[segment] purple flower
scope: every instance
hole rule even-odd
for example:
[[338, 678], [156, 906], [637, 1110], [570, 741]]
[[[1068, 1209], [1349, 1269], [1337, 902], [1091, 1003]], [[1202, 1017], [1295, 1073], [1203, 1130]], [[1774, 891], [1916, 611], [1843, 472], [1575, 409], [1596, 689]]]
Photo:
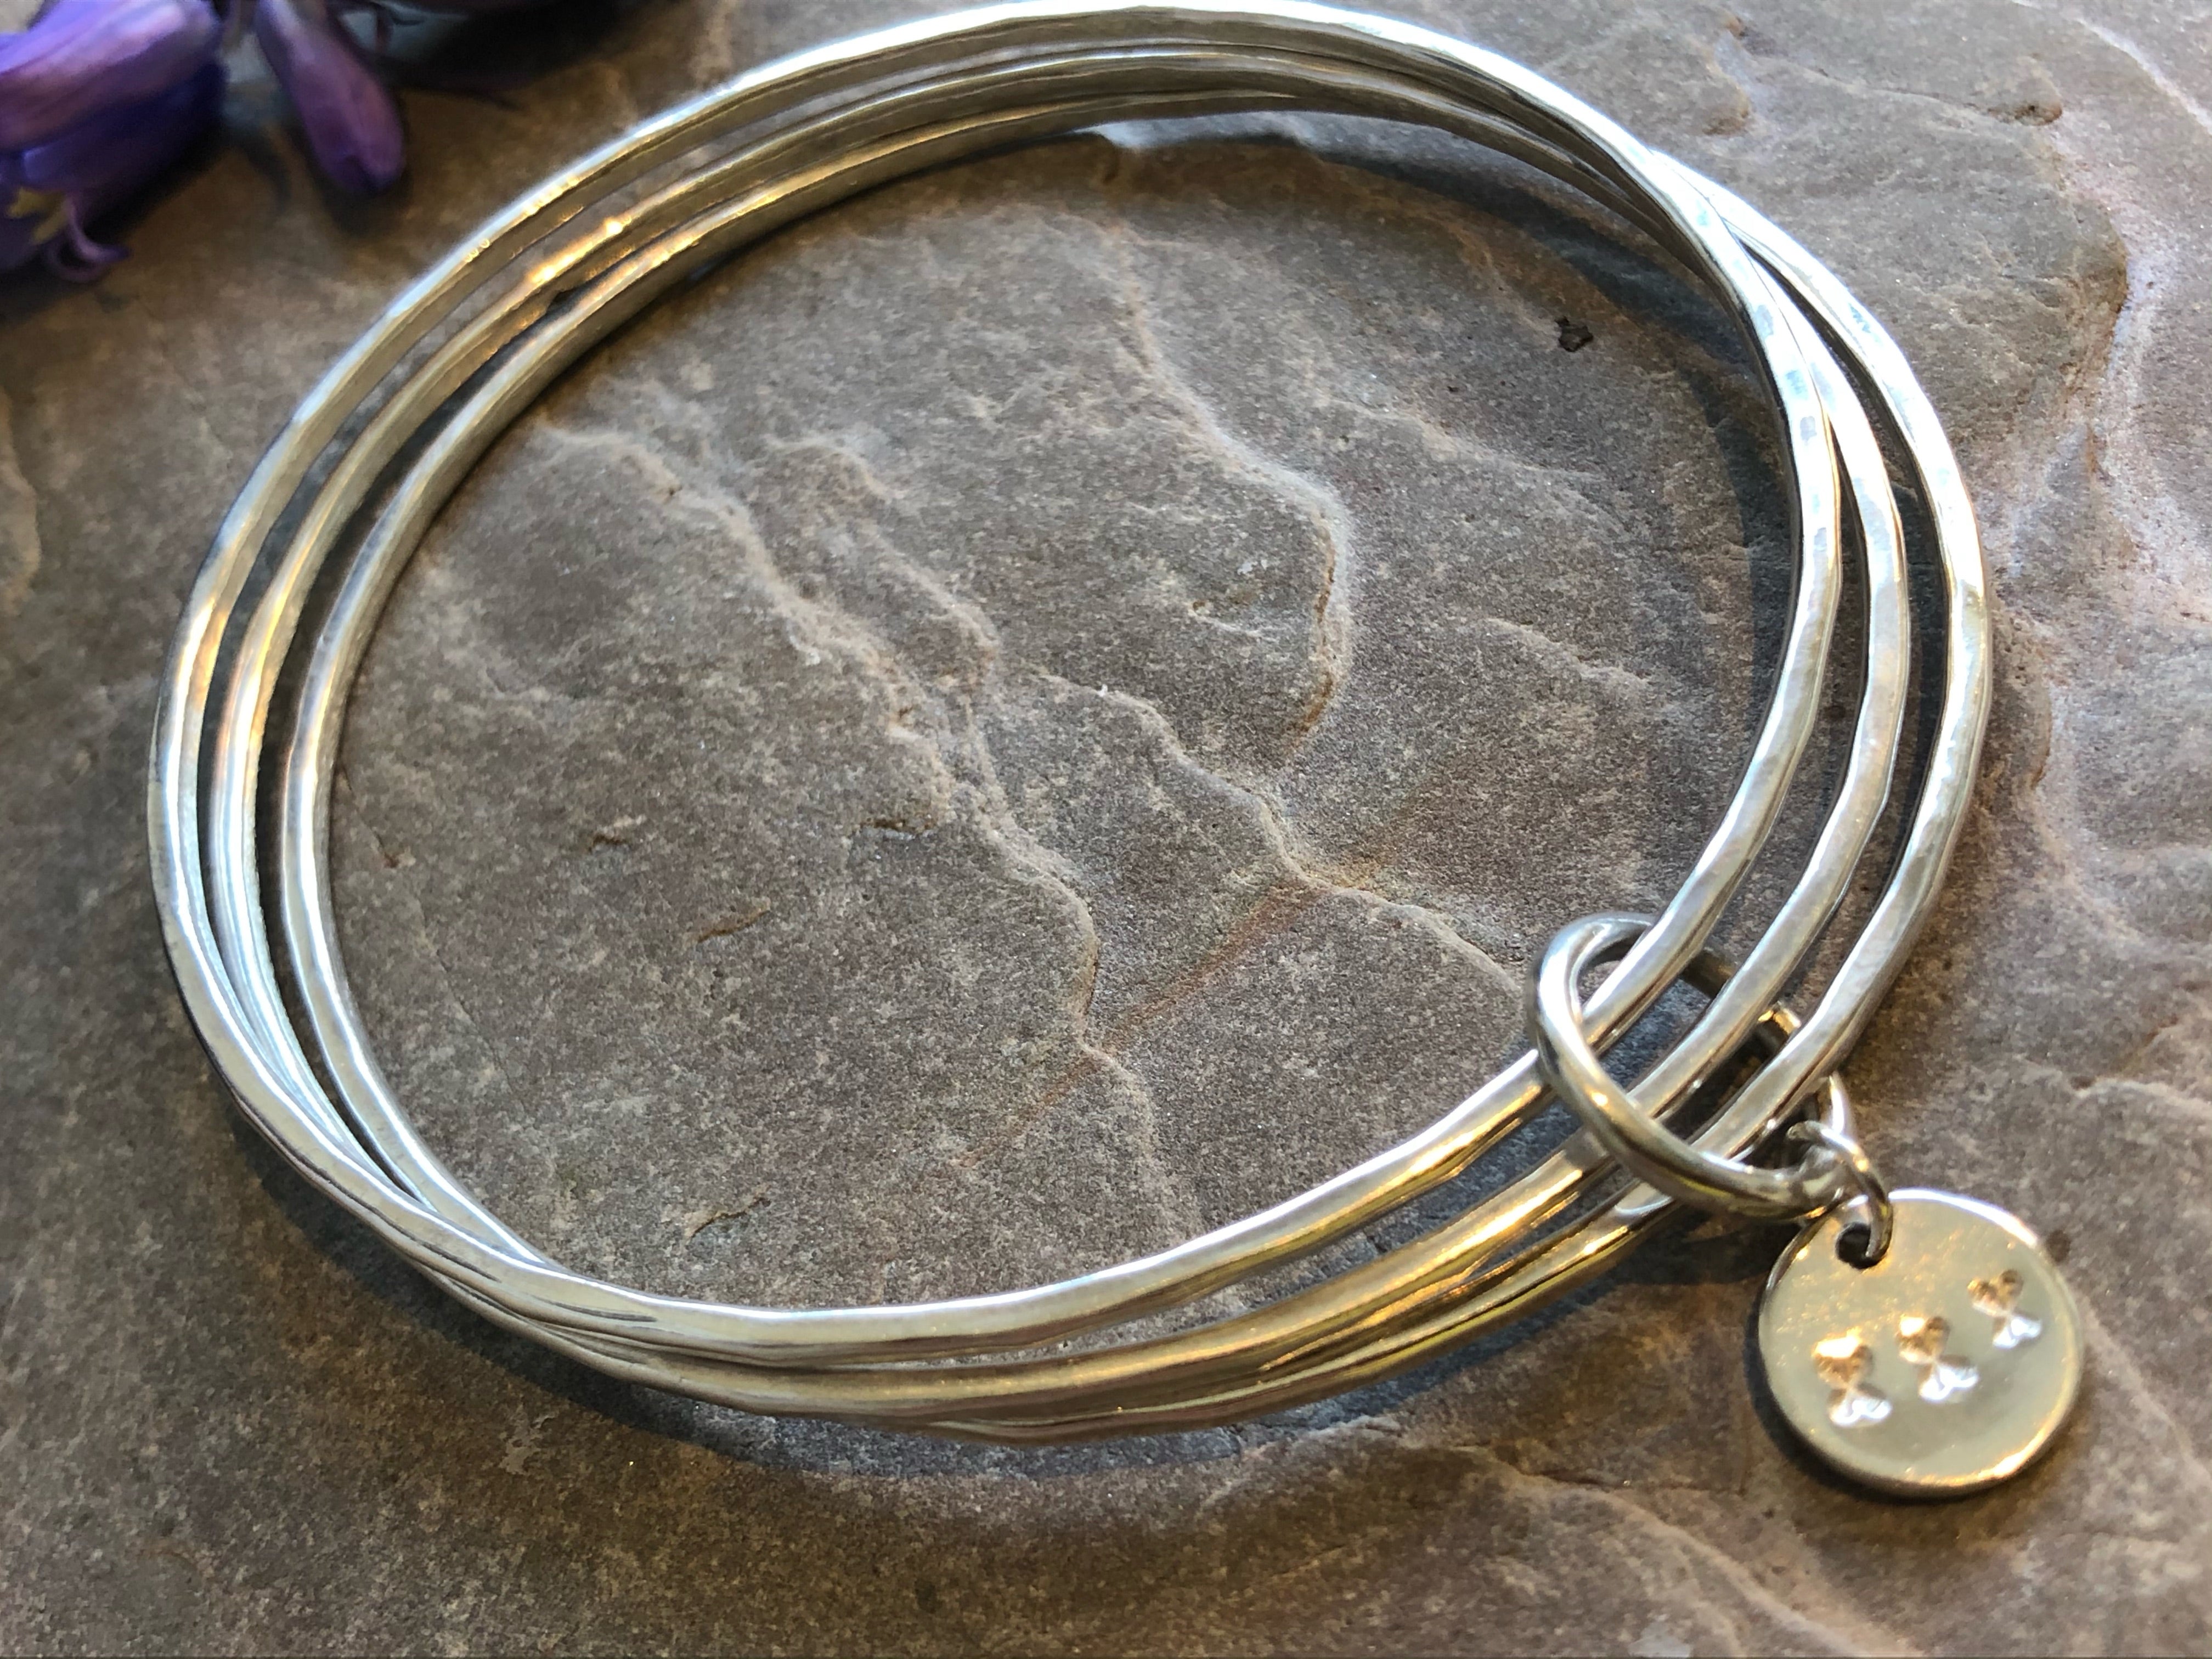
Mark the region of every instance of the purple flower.
[[290, 97], [316, 165], [332, 182], [349, 191], [363, 194], [385, 188], [398, 177], [404, 166], [404, 141], [397, 106], [325, 0], [258, 0], [253, 13], [254, 31], [264, 55]]
[[56, 272], [78, 280], [95, 276], [125, 252], [93, 240], [85, 227], [154, 179], [216, 118], [226, 78], [216, 55], [221, 28], [204, 0], [58, 0], [24, 32], [0, 37], [0, 270], [14, 270], [42, 255]]
[[222, 26], [204, 0], [56, 0], [23, 32], [0, 36], [0, 150], [15, 150], [39, 143], [99, 112], [156, 96], [177, 86], [213, 58], [219, 44]]

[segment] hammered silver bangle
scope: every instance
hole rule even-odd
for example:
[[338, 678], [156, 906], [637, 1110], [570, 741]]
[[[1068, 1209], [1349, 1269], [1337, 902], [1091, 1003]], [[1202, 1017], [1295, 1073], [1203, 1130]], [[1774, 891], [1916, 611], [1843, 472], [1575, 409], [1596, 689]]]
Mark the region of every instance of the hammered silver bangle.
[[[159, 906], [181, 994], [217, 1068], [248, 1118], [307, 1178], [470, 1308], [603, 1372], [726, 1405], [1015, 1443], [1172, 1430], [1266, 1413], [1391, 1375], [1520, 1316], [1601, 1273], [1680, 1204], [1806, 1224], [1771, 1279], [1760, 1314], [1761, 1370], [1780, 1413], [1821, 1456], [1873, 1486], [1909, 1494], [1967, 1492], [2012, 1474], [2051, 1440], [2076, 1395], [2082, 1362], [2079, 1315], [2035, 1236], [2002, 1211], [1939, 1192], [1887, 1189], [1860, 1147], [1838, 1068], [1907, 955], [1960, 836], [1990, 703], [1990, 631], [1973, 511], [1935, 412], [1891, 337], [1806, 250], [1733, 194], [1647, 147], [1558, 86], [1499, 56], [1407, 22], [1294, 2], [1082, 4], [1024, 0], [889, 28], [775, 62], [635, 127], [498, 212], [398, 298], [305, 398], [241, 491], [196, 582], [168, 660], [149, 770], [149, 830]], [[1102, 123], [1262, 110], [1377, 116], [1454, 133], [1539, 167], [1621, 216], [1710, 290], [1743, 333], [1775, 410], [1796, 562], [1794, 595], [1772, 694], [1735, 795], [1676, 895], [1657, 916], [1598, 915], [1565, 927], [1531, 976], [1528, 1054], [1413, 1137], [1304, 1194], [1170, 1249], [1067, 1280], [988, 1296], [886, 1307], [773, 1310], [684, 1300], [592, 1279], [552, 1262], [493, 1217], [422, 1142], [377, 1064], [338, 956], [325, 838], [333, 763], [348, 695], [386, 598], [436, 513], [498, 435], [577, 357], [678, 282], [796, 218], [915, 169]], [[1241, 1313], [1133, 1334], [1127, 1327], [1314, 1252], [1450, 1181], [1556, 1097], [1586, 1132], [1461, 1215], [1394, 1249]], [[1849, 763], [1796, 884], [1739, 966], [1711, 955], [1707, 939], [1771, 833], [1811, 739], [1824, 685], [1858, 684]], [[1877, 422], [1924, 506], [1943, 603], [1918, 648], [1942, 662], [1941, 700], [1916, 793], [1893, 803], [1915, 630], [1898, 507]], [[1632, 1089], [1614, 1081], [1600, 1055], [1680, 980], [1711, 1000]], [[1776, 999], [1865, 876], [1881, 893], [1802, 1022]], [[1847, 520], [1863, 553], [1864, 664], [1834, 661]], [[1687, 1138], [1668, 1122], [1742, 1055], [1749, 1073]], [[1903, 826], [1886, 875], [1869, 853], [1886, 808]], [[264, 906], [264, 854], [273, 848], [275, 915]], [[308, 628], [309, 592], [334, 595]], [[1791, 1162], [1752, 1161], [1779, 1141]]]

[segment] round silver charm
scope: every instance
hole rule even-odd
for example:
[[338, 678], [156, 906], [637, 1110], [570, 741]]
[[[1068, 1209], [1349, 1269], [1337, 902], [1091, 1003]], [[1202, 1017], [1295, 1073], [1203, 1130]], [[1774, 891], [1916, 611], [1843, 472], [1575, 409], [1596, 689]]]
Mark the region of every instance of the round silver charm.
[[1887, 1255], [1862, 1269], [1838, 1255], [1850, 1215], [1834, 1210], [1807, 1229], [1774, 1267], [1759, 1314], [1759, 1348], [1771, 1395], [1791, 1426], [1827, 1462], [1855, 1479], [1899, 1495], [1935, 1497], [1969, 1493], [2007, 1479], [2042, 1451], [2067, 1418], [2077, 1395], [2084, 1361], [2080, 1321], [2069, 1291], [2035, 1235], [2012, 1214], [1973, 1200], [1927, 1188], [1894, 1192], [1894, 1234]]

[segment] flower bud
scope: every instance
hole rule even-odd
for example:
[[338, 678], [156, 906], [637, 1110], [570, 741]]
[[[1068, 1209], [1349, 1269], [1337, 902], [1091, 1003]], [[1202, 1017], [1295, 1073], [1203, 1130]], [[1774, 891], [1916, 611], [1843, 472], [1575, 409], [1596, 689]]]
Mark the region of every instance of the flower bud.
[[292, 100], [316, 166], [333, 184], [355, 193], [369, 193], [389, 186], [404, 168], [404, 140], [397, 107], [389, 91], [374, 74], [349, 35], [331, 15], [325, 0], [258, 0], [252, 16], [255, 33], [264, 55]]

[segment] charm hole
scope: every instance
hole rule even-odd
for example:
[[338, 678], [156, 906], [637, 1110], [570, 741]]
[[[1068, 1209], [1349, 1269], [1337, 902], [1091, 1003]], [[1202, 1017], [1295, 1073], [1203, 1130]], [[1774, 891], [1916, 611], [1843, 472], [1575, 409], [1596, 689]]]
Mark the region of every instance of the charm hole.
[[1875, 1260], [1871, 1254], [1873, 1239], [1872, 1228], [1865, 1222], [1851, 1222], [1840, 1230], [1836, 1238], [1836, 1251], [1838, 1257], [1850, 1266], [1863, 1271], [1875, 1266]]

